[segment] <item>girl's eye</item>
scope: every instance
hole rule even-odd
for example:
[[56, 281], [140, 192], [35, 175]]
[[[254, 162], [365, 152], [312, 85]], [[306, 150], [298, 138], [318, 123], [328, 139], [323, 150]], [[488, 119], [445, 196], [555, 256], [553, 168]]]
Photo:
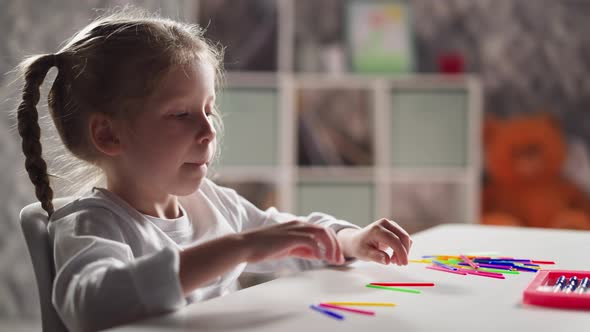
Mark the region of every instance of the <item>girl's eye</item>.
[[176, 118], [184, 118], [188, 116], [189, 114], [189, 112], [179, 112], [172, 115]]
[[209, 118], [214, 116], [215, 115], [213, 110], [214, 108], [214, 107], [209, 105], [209, 106], [206, 107], [205, 112], [206, 116]]

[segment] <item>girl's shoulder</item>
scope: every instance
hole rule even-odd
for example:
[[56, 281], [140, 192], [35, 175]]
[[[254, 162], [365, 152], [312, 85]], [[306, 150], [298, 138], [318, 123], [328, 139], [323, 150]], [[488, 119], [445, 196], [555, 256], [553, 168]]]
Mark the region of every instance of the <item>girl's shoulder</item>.
[[114, 201], [113, 197], [108, 194], [108, 191], [101, 188], [94, 187], [90, 191], [79, 197], [72, 197], [71, 200], [67, 203], [55, 210], [49, 221], [56, 221], [73, 214], [84, 212], [91, 213], [95, 213], [99, 215], [108, 214], [120, 214], [124, 209], [119, 202]]
[[186, 208], [189, 206], [198, 206], [202, 208], [208, 207], [220, 210], [224, 210], [235, 201], [234, 197], [235, 193], [232, 189], [226, 188], [218, 185], [208, 178], [204, 178], [198, 189], [190, 195], [179, 197], [180, 202]]
[[78, 198], [74, 198], [54, 212], [49, 221], [48, 228], [53, 233], [56, 229], [60, 229], [75, 233], [77, 235], [95, 235], [107, 238], [119, 238], [122, 233], [128, 232], [129, 228], [137, 224], [134, 219], [138, 218], [133, 211], [115, 200], [106, 193], [104, 189], [98, 188], [93, 188], [90, 192]]
[[[243, 214], [240, 197], [234, 189], [224, 187], [217, 184], [209, 178], [205, 178], [197, 191], [190, 197], [185, 198], [182, 202], [186, 204], [186, 206], [198, 207], [202, 210], [194, 214], [202, 214], [205, 210], [212, 209], [218, 211], [229, 223], [236, 223], [239, 219], [240, 221]], [[190, 203], [189, 199], [196, 199]]]
[[224, 203], [235, 202], [237, 201], [239, 196], [235, 190], [230, 188], [224, 187], [217, 184], [212, 180], [208, 178], [205, 178], [200, 188], [199, 189], [204, 195], [210, 199], [215, 199], [220, 201]]

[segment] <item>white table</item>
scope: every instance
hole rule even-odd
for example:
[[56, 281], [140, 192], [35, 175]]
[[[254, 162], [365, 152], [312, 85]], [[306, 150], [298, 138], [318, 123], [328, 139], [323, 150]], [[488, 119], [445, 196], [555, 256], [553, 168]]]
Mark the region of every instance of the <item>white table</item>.
[[[405, 267], [386, 266], [365, 262], [358, 262], [345, 269], [326, 269], [303, 272], [239, 291], [226, 296], [195, 304], [171, 314], [120, 327], [117, 331], [336, 331], [471, 331], [590, 331], [590, 311], [554, 309], [522, 305], [522, 293], [535, 274], [523, 272], [519, 275], [507, 275], [505, 280], [473, 276], [463, 276], [425, 269], [426, 264], [412, 263]], [[415, 235], [411, 258], [432, 254], [453, 254], [490, 251], [509, 256], [555, 261], [557, 265], [546, 265], [546, 268], [590, 270], [590, 232], [467, 225], [442, 225]], [[377, 311], [375, 317], [342, 312], [346, 319], [339, 321], [309, 309], [309, 305], [325, 301], [352, 301], [395, 302], [397, 307], [366, 307]], [[435, 282], [435, 287], [423, 288], [422, 295], [366, 288], [365, 284], [378, 281], [412, 281]]]

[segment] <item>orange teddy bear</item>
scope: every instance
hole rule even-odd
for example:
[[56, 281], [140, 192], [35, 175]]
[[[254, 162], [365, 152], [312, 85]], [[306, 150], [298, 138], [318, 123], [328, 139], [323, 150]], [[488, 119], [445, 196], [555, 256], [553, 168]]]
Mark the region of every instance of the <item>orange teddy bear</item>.
[[579, 229], [590, 229], [590, 201], [586, 195], [561, 174], [566, 155], [566, 148], [563, 135], [555, 119], [548, 114], [540, 114], [519, 116], [504, 120], [491, 117], [486, 117], [484, 132], [484, 142], [487, 177], [483, 188], [482, 205], [482, 223], [486, 224]]

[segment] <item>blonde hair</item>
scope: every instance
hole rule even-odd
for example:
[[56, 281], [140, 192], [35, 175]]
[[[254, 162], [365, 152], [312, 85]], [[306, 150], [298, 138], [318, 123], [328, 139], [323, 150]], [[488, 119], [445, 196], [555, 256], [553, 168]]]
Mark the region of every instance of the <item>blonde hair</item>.
[[[40, 88], [50, 68], [57, 67], [57, 75], [48, 95], [48, 104], [51, 117], [63, 144], [68, 151], [86, 164], [95, 165], [99, 155], [89, 137], [87, 121], [90, 114], [100, 112], [115, 117], [134, 117], [142, 108], [141, 101], [153, 92], [163, 74], [176, 65], [187, 65], [195, 61], [208, 62], [216, 69], [217, 86], [222, 78], [222, 49], [205, 39], [201, 28], [196, 25], [179, 22], [146, 13], [131, 7], [127, 7], [97, 19], [73, 36], [57, 53], [33, 56], [24, 60], [18, 67], [24, 75], [24, 81], [22, 101], [17, 109], [18, 131], [22, 139], [22, 149], [25, 156], [25, 167], [31, 181], [34, 185], [36, 196], [50, 217], [54, 211], [52, 201], [53, 195], [46, 163], [42, 155], [37, 106], [40, 98]], [[222, 122], [217, 115], [213, 120], [215, 128], [221, 131]]]

